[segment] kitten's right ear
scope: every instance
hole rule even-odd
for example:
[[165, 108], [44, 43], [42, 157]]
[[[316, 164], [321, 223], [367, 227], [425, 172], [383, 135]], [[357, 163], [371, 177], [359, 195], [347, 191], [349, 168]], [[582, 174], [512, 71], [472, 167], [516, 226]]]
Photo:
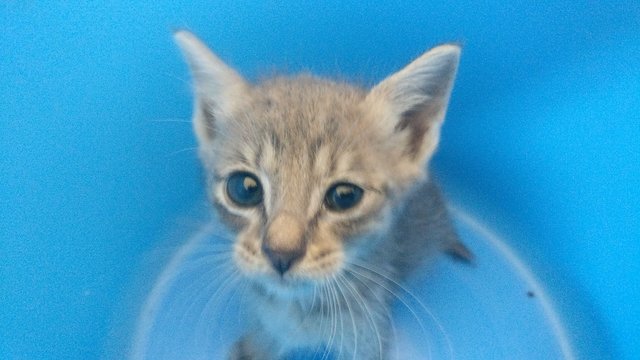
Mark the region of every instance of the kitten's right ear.
[[365, 100], [366, 111], [374, 115], [381, 130], [388, 138], [389, 147], [401, 152], [399, 165], [396, 175], [409, 178], [423, 175], [427, 164], [438, 144], [441, 126], [444, 120], [458, 65], [461, 50], [459, 46], [452, 44], [444, 44], [429, 50], [401, 70], [388, 77], [371, 90]]
[[238, 103], [247, 97], [249, 86], [241, 76], [216, 56], [200, 39], [190, 32], [185, 30], [179, 30], [174, 33], [174, 40], [180, 48], [189, 66], [193, 79], [196, 99], [193, 120], [193, 124], [196, 135], [201, 145], [209, 143], [214, 137], [217, 127], [224, 121], [229, 118], [234, 108], [238, 108]]

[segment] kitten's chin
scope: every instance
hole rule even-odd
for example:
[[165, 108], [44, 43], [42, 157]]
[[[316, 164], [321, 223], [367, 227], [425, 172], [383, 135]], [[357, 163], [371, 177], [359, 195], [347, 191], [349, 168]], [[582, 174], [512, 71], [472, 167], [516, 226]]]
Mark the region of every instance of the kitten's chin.
[[317, 282], [311, 279], [307, 279], [288, 276], [289, 275], [282, 276], [274, 274], [265, 274], [265, 275], [257, 277], [253, 279], [255, 285], [267, 294], [273, 296], [287, 298], [298, 298], [312, 295]]

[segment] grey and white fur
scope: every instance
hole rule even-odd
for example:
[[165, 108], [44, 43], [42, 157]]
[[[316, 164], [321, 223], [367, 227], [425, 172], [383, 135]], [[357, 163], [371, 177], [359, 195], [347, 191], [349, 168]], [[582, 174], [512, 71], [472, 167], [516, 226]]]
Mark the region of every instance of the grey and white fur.
[[[389, 308], [394, 298], [393, 289], [428, 256], [442, 250], [468, 256], [467, 250], [458, 242], [437, 187], [429, 180], [427, 166], [437, 146], [460, 56], [460, 47], [450, 44], [435, 47], [369, 90], [308, 75], [273, 78], [257, 84], [249, 83], [208, 49], [198, 38], [188, 31], [177, 31], [174, 36], [187, 61], [193, 77], [195, 93], [193, 124], [199, 145], [199, 154], [207, 175], [208, 192], [219, 216], [235, 235], [230, 255], [236, 268], [249, 285], [246, 298], [252, 321], [244, 336], [238, 340], [229, 354], [230, 359], [278, 359], [298, 348], [322, 348], [330, 350], [340, 359], [387, 359], [390, 345], [391, 318]], [[244, 176], [241, 191], [252, 191], [257, 200], [250, 204], [238, 203], [229, 190], [233, 176]], [[351, 201], [346, 208], [331, 206], [331, 196]]]

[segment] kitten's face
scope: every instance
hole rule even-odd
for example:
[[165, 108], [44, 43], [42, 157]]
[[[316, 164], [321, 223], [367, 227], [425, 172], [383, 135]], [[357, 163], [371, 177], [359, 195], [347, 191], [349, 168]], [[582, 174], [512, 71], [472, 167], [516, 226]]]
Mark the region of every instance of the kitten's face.
[[289, 292], [332, 277], [354, 257], [363, 256], [374, 247], [377, 239], [385, 233], [392, 212], [408, 188], [423, 177], [425, 164], [435, 149], [457, 63], [459, 48], [450, 46], [430, 56], [425, 55], [369, 92], [353, 87], [308, 77], [278, 78], [256, 86], [249, 85], [211, 53], [191, 33], [179, 32], [175, 35], [190, 64], [196, 81], [197, 97], [194, 124], [200, 144], [200, 152], [209, 180], [209, 193], [223, 220], [235, 231], [234, 260], [241, 272], [272, 289]]
[[248, 101], [213, 134], [212, 147], [202, 147], [202, 157], [207, 159], [212, 198], [228, 222], [238, 231], [234, 257], [240, 269], [248, 275], [266, 275], [278, 280], [318, 280], [335, 274], [346, 260], [372, 239], [362, 238], [379, 230], [384, 224], [391, 198], [391, 187], [395, 186], [392, 170], [395, 162], [381, 145], [385, 140], [372, 123], [363, 107], [365, 93], [357, 89], [308, 78], [274, 80], [251, 90]]

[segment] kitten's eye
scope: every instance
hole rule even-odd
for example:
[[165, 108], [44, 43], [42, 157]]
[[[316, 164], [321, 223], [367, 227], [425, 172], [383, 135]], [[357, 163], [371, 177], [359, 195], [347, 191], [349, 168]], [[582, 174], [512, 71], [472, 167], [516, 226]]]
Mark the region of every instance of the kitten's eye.
[[337, 211], [343, 211], [351, 208], [358, 204], [362, 198], [363, 193], [363, 189], [353, 184], [347, 183], [338, 183], [329, 188], [325, 196], [325, 204], [330, 210]]
[[229, 198], [236, 204], [243, 207], [251, 207], [260, 203], [263, 198], [263, 192], [261, 184], [255, 175], [247, 172], [235, 172], [230, 175], [227, 180], [226, 190]]

